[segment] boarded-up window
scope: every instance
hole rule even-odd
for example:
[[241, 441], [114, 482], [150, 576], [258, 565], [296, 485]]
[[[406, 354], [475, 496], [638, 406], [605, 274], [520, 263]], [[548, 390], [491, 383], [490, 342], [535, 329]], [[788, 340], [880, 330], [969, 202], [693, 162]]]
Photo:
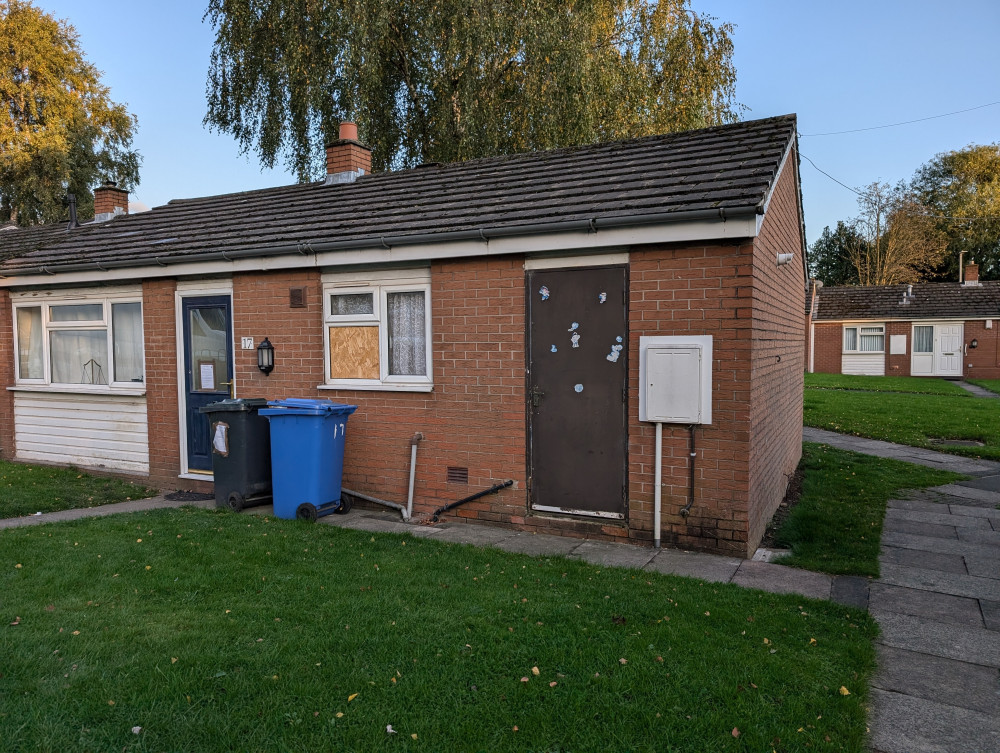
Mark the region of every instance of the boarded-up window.
[[380, 378], [379, 345], [378, 326], [342, 326], [329, 328], [330, 379], [368, 379], [375, 380]]

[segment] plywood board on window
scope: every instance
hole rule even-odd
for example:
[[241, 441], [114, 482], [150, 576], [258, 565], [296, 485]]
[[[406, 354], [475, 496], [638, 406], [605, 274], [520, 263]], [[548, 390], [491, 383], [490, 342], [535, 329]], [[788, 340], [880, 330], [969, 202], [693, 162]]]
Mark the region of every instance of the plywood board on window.
[[357, 327], [330, 327], [329, 332], [330, 373], [331, 379], [372, 379], [377, 381], [380, 377], [378, 326], [359, 326]]

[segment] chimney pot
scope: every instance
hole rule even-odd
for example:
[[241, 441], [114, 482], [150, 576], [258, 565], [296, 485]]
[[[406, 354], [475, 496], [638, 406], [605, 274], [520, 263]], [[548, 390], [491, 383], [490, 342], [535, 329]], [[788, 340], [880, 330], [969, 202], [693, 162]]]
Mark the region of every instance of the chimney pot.
[[346, 121], [339, 124], [339, 138], [342, 140], [349, 140], [358, 141], [358, 136], [357, 126], [354, 122]]

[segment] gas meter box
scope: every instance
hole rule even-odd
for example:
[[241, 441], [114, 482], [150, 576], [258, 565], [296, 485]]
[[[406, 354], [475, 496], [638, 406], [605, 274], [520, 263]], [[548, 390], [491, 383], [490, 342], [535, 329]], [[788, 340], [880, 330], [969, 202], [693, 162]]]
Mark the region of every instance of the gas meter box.
[[640, 387], [639, 400], [639, 421], [678, 424], [711, 424], [711, 406], [712, 336], [645, 336], [640, 338], [639, 353]]

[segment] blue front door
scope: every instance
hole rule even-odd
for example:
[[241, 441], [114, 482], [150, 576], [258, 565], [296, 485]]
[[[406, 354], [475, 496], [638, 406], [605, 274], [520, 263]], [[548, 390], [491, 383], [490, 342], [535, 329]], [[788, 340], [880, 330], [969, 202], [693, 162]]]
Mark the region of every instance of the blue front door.
[[212, 472], [212, 464], [210, 428], [208, 418], [198, 410], [204, 406], [230, 397], [233, 393], [233, 350], [231, 302], [228, 296], [183, 298], [182, 308], [184, 356], [188, 471], [196, 472]]

